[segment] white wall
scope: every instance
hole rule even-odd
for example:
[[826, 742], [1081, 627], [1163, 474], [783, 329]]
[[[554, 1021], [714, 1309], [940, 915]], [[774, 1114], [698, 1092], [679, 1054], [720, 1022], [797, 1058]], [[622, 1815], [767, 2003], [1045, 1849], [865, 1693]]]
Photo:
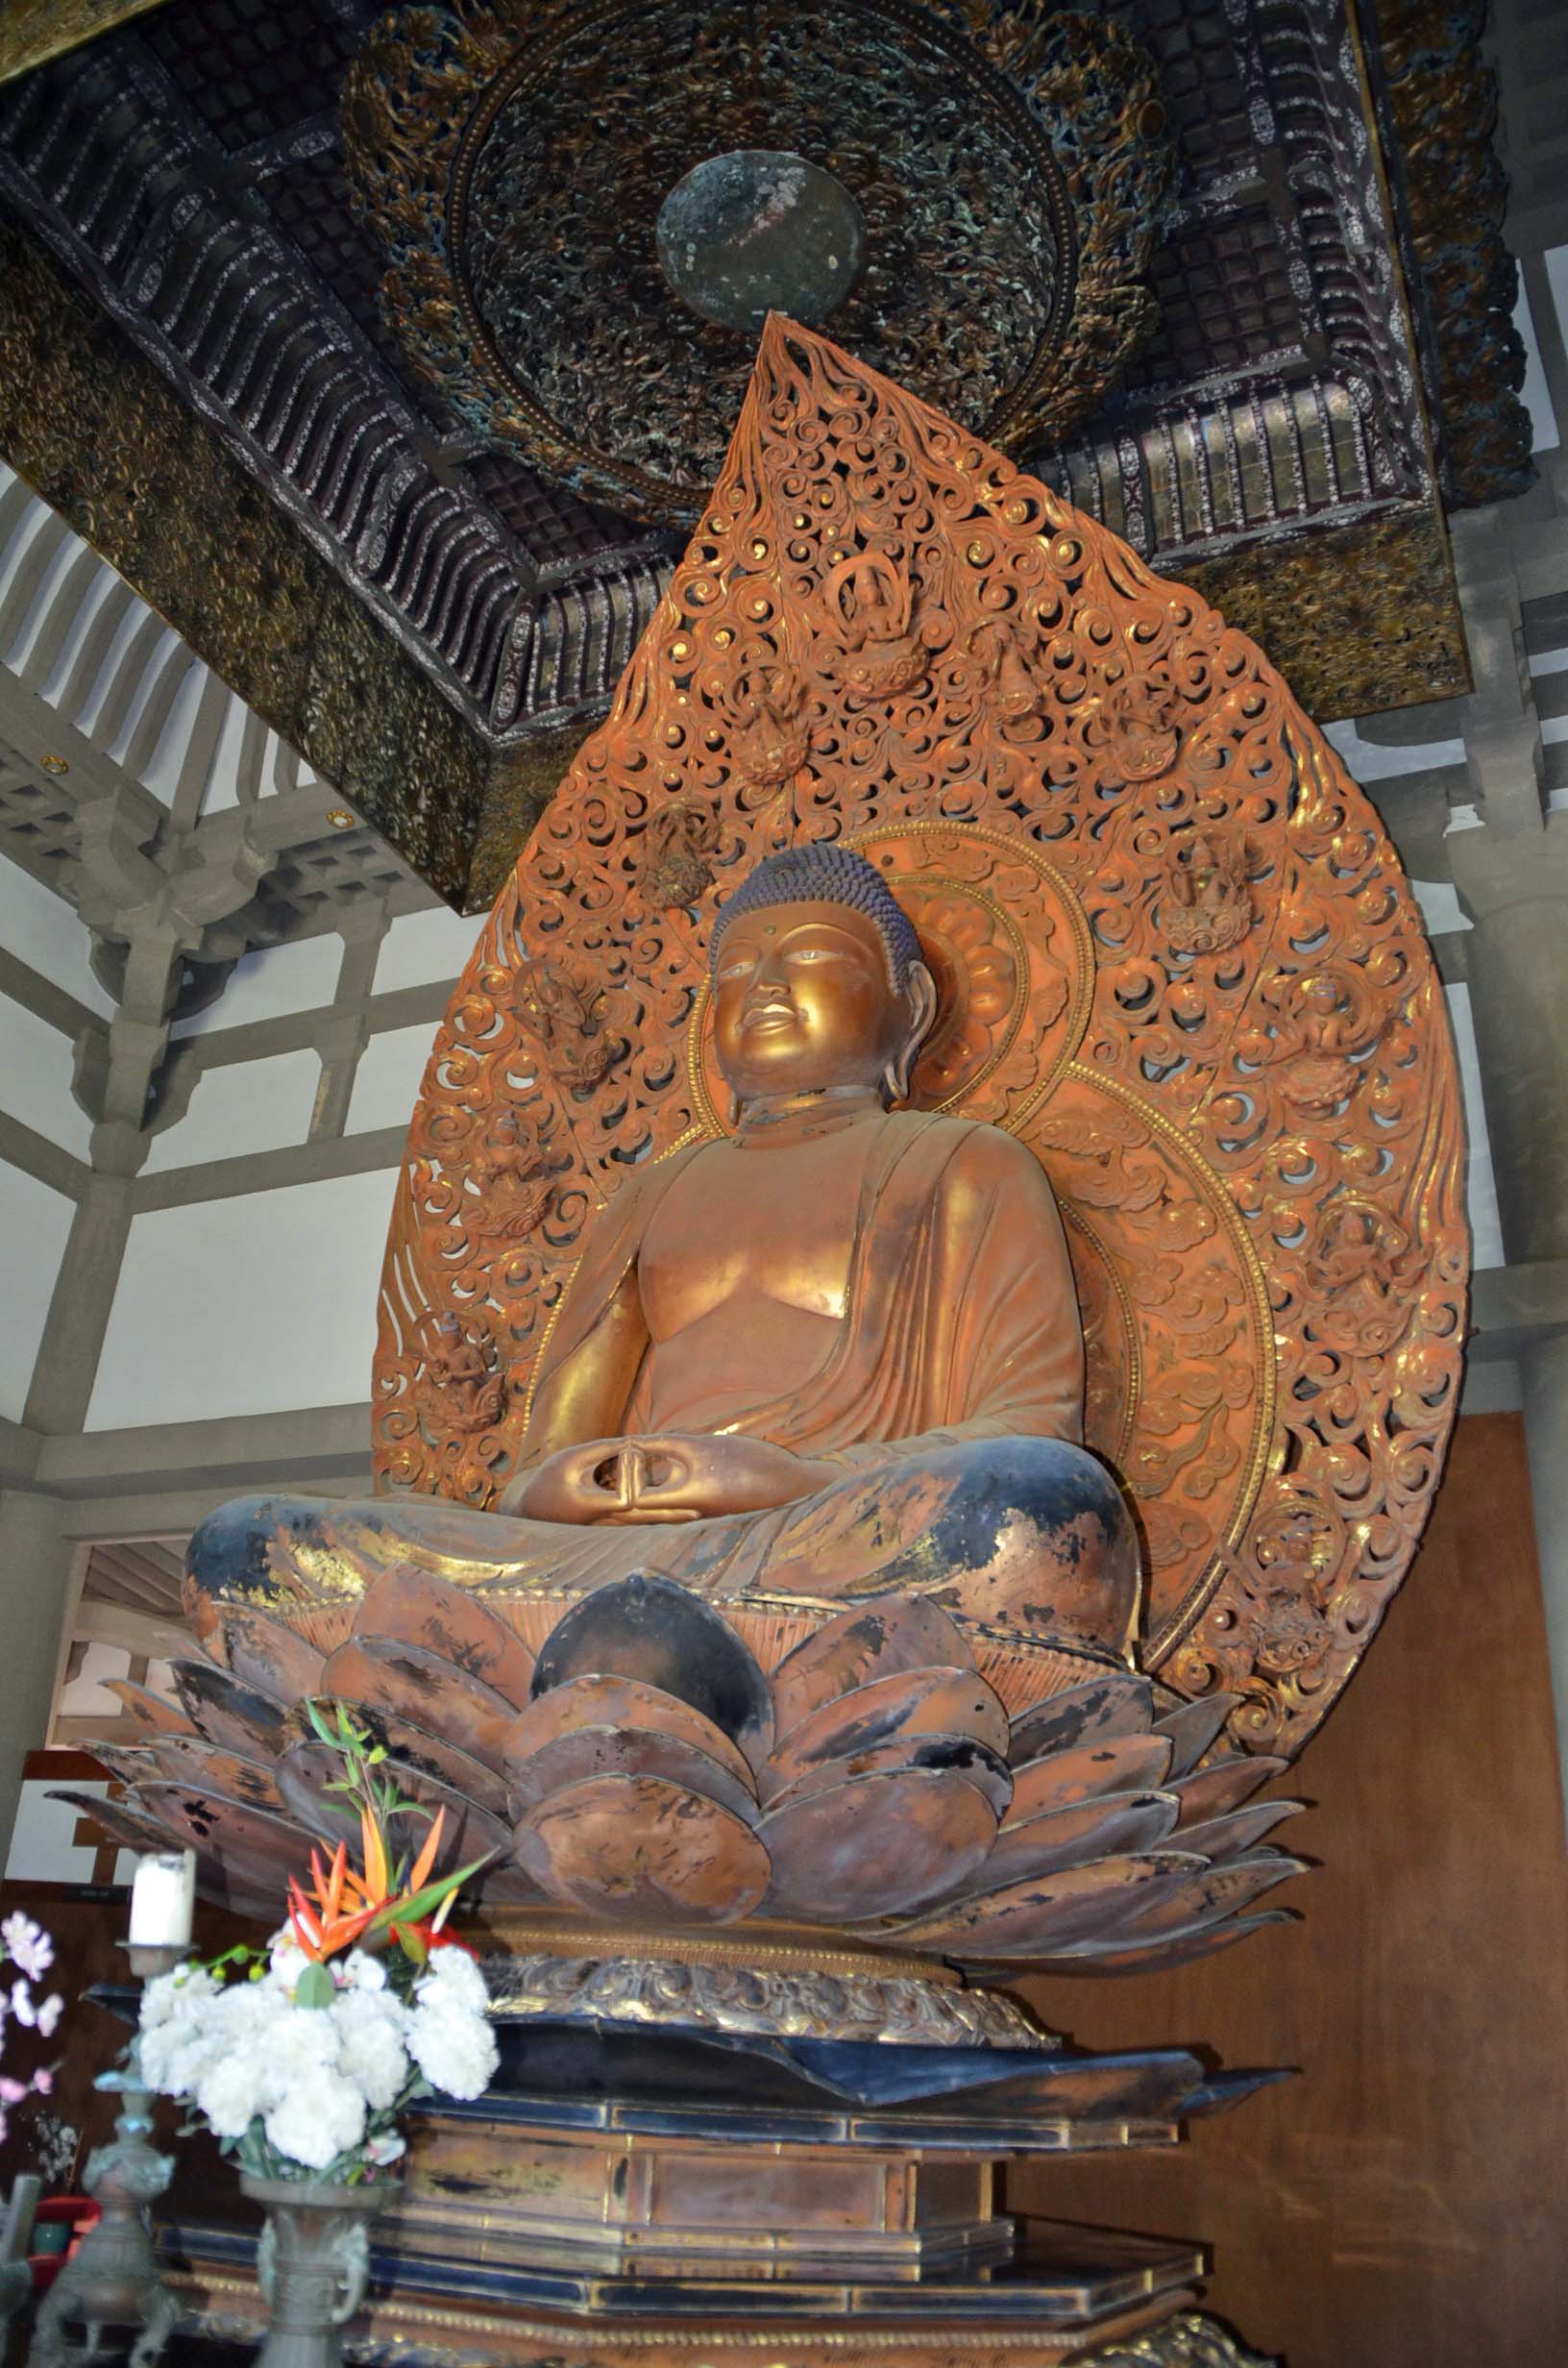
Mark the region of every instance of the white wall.
[[323, 934], [252, 951], [238, 959], [219, 997], [204, 1010], [177, 1024], [172, 1033], [178, 1037], [242, 1025], [252, 1022], [324, 1009], [333, 1004], [344, 949], [342, 938], [333, 930]]
[[380, 1273], [398, 1172], [385, 1170], [139, 1214], [133, 1221], [86, 1425], [89, 1430], [362, 1403], [369, 1396]]
[[373, 988], [378, 995], [415, 985], [456, 980], [465, 967], [484, 925], [482, 918], [458, 916], [445, 905], [398, 917], [390, 926], [380, 948]]
[[208, 1069], [198, 1078], [186, 1113], [178, 1122], [153, 1137], [144, 1172], [155, 1172], [306, 1143], [321, 1073], [320, 1056], [312, 1050], [301, 1050]]
[[90, 1149], [91, 1121], [72, 1097], [73, 1040], [22, 1005], [0, 993], [0, 1109], [52, 1143], [86, 1161]]
[[21, 1419], [40, 1341], [75, 1210], [71, 1199], [12, 1166], [0, 1162], [0, 1414], [14, 1422]]
[[413, 1112], [436, 1031], [424, 1024], [410, 1028], [385, 1031], [371, 1038], [357, 1065], [347, 1122], [347, 1132], [355, 1133], [395, 1125], [406, 1127]]
[[93, 974], [88, 962], [89, 935], [72, 906], [8, 858], [0, 859], [0, 947], [100, 1016], [110, 1017], [116, 1006]]

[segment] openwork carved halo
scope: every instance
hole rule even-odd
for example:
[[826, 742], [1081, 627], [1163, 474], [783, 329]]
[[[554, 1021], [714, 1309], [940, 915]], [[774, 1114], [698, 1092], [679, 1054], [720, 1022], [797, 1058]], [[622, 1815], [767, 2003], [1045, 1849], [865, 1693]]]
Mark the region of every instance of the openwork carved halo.
[[1013, 449], [1058, 438], [1114, 382], [1154, 317], [1142, 278], [1171, 175], [1154, 63], [1128, 33], [1091, 13], [940, 0], [463, 0], [450, 10], [408, 7], [379, 20], [345, 85], [343, 129], [355, 205], [386, 256], [382, 312], [413, 360], [473, 425], [584, 488], [650, 517], [691, 520], [717, 473], [750, 368], [752, 337], [689, 311], [660, 272], [654, 227], [666, 198], [698, 165], [735, 150], [781, 152], [832, 176], [866, 223], [866, 266], [833, 314], [835, 333], [930, 399]]
[[606, 724], [584, 747], [491, 916], [440, 1034], [413, 1125], [385, 1268], [376, 1381], [381, 1481], [487, 1504], [515, 1463], [530, 1374], [588, 1221], [632, 1165], [722, 1125], [702, 1039], [708, 933], [717, 905], [759, 858], [800, 838], [848, 836], [888, 868], [944, 979], [948, 1017], [915, 1094], [1012, 1129], [1041, 1160], [1065, 1208], [1090, 1349], [1089, 1438], [1122, 1476], [1146, 1547], [1145, 1663], [1180, 1693], [1239, 1692], [1231, 1734], [1252, 1749], [1297, 1751], [1355, 1667], [1416, 1546], [1457, 1404], [1466, 1270], [1457, 1076], [1439, 988], [1411, 898], [1372, 808], [1257, 650], [1187, 588], [1155, 580], [1121, 543], [950, 423], [814, 335], [772, 323], [723, 474]]

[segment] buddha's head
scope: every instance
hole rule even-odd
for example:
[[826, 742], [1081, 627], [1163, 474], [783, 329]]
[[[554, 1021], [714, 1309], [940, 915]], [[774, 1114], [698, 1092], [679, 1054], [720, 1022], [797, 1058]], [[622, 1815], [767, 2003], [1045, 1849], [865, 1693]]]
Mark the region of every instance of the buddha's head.
[[740, 1107], [762, 1098], [866, 1086], [878, 1090], [886, 1103], [903, 1098], [919, 1047], [935, 1016], [936, 993], [913, 926], [876, 869], [861, 854], [833, 844], [814, 843], [787, 850], [760, 863], [718, 913], [711, 947], [715, 1041], [719, 1063]]

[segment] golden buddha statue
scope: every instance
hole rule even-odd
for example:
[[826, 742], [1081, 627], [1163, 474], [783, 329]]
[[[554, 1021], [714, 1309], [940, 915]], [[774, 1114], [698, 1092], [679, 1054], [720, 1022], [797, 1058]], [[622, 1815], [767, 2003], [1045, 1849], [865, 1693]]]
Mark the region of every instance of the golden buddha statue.
[[992, 1124], [897, 1108], [937, 1001], [914, 927], [876, 868], [851, 850], [813, 843], [762, 862], [718, 913], [711, 949], [715, 1048], [737, 1115], [733, 1138], [697, 1143], [633, 1172], [592, 1231], [536, 1365], [521, 1464], [492, 1513], [409, 1495], [348, 1505], [268, 1498], [223, 1507], [195, 1535], [189, 1566], [197, 1620], [209, 1634], [224, 1602], [276, 1611], [325, 1650], [340, 1642], [347, 1607], [385, 1570], [417, 1568], [474, 1592], [538, 1641], [537, 1606], [564, 1607], [633, 1572], [673, 1579], [718, 1610], [791, 1615], [796, 1635], [868, 1598], [924, 1597], [952, 1616], [976, 1649], [1001, 1647], [1024, 1701], [1133, 1660], [1139, 1588], [1136, 1536], [1112, 1475], [1082, 1444], [1084, 1345], [1064, 1228], [1048, 1183], [1032, 1152]]

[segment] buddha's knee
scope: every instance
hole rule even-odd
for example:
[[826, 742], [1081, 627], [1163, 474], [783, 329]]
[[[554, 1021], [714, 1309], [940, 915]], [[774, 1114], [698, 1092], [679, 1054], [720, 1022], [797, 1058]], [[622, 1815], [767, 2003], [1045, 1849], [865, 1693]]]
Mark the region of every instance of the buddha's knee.
[[1114, 1477], [1092, 1454], [1069, 1442], [1022, 1436], [973, 1442], [942, 1452], [951, 1486], [926, 1545], [933, 1565], [955, 1572], [962, 1608], [970, 1617], [1004, 1624], [1033, 1641], [1126, 1660], [1136, 1638], [1140, 1591], [1137, 1534]]
[[201, 1634], [204, 1610], [226, 1599], [261, 1605], [288, 1594], [278, 1579], [275, 1565], [313, 1542], [321, 1516], [332, 1509], [331, 1501], [263, 1493], [230, 1499], [199, 1523], [187, 1545], [185, 1568], [185, 1606]]

